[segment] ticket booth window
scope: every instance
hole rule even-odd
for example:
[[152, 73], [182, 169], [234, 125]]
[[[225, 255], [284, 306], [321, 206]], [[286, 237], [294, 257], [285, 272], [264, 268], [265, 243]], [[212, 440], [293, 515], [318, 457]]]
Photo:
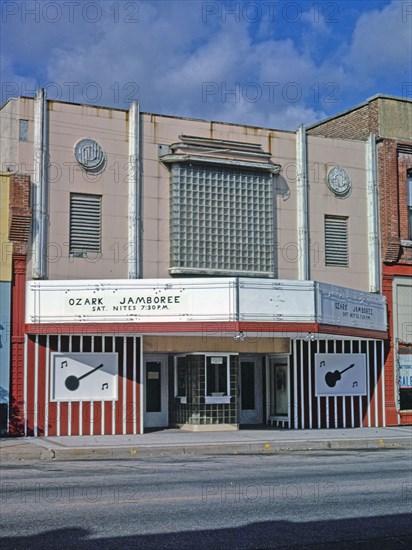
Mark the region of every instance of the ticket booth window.
[[229, 379], [228, 358], [224, 356], [214, 356], [210, 357], [206, 357], [206, 396], [223, 396], [228, 395]]

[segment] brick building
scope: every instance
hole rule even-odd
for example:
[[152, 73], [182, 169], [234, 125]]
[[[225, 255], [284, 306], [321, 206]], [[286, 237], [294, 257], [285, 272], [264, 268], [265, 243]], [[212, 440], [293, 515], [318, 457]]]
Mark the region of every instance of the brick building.
[[[15, 416], [19, 417], [21, 411], [19, 406], [24, 394], [23, 369], [24, 361], [24, 331], [25, 297], [24, 287], [26, 279], [26, 262], [31, 230], [31, 186], [30, 177], [25, 175], [5, 173], [0, 176], [2, 186], [1, 203], [2, 215], [1, 248], [2, 257], [1, 266], [1, 341], [0, 352], [1, 356], [0, 372], [1, 390], [0, 409], [1, 413], [0, 432], [21, 433], [21, 424], [20, 429], [8, 430], [8, 418]], [[10, 365], [17, 365], [21, 368], [14, 369], [15, 375], [10, 378]]]
[[389, 338], [386, 352], [385, 373], [387, 425], [412, 424], [412, 247], [412, 101], [384, 95], [376, 95], [365, 102], [337, 115], [307, 127], [307, 135], [337, 139], [368, 140], [373, 142], [376, 168], [376, 183], [378, 187], [380, 228], [380, 249], [382, 269], [382, 293], [387, 297]]

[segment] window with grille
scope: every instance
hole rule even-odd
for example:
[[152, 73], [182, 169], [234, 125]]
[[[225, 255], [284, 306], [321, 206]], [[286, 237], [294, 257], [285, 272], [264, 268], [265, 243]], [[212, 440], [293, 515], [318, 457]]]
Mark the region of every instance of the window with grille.
[[328, 266], [349, 267], [348, 237], [348, 217], [325, 216], [325, 265]]
[[70, 196], [70, 253], [74, 254], [78, 253], [97, 252], [101, 252], [101, 207], [102, 199], [101, 195], [81, 194], [72, 193]]
[[239, 274], [274, 276], [274, 207], [272, 175], [264, 170], [244, 169], [239, 167], [181, 163], [174, 163], [171, 172], [171, 274], [192, 272]]

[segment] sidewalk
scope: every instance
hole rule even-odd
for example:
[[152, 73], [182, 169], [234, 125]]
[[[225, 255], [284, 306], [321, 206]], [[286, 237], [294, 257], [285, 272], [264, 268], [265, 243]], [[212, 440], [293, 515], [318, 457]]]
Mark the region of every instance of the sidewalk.
[[412, 448], [412, 425], [403, 427], [308, 430], [251, 429], [227, 432], [206, 432], [196, 433], [170, 429], [148, 433], [143, 435], [38, 437], [39, 438], [3, 438], [0, 442], [0, 461], [41, 460], [112, 459], [132, 459], [189, 454], [203, 455], [212, 454], [272, 453], [279, 452], [315, 450], [356, 450], [391, 448]]

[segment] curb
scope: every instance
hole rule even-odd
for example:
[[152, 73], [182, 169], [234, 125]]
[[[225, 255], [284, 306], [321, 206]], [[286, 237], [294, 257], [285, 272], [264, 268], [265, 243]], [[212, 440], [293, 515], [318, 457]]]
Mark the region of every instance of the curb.
[[108, 447], [44, 448], [34, 444], [22, 446], [19, 450], [4, 448], [0, 449], [0, 461], [51, 460], [77, 460], [136, 459], [150, 457], [158, 457], [184, 455], [206, 455], [271, 454], [285, 452], [326, 450], [367, 450], [412, 448], [412, 440], [408, 438], [386, 438], [365, 440], [355, 439], [351, 440], [299, 441], [293, 441], [275, 442], [271, 441], [261, 442], [232, 444], [228, 443], [220, 444], [201, 444], [185, 445]]

